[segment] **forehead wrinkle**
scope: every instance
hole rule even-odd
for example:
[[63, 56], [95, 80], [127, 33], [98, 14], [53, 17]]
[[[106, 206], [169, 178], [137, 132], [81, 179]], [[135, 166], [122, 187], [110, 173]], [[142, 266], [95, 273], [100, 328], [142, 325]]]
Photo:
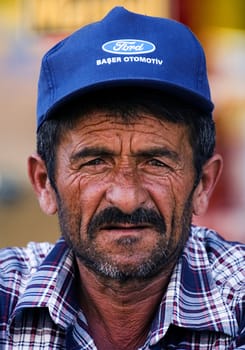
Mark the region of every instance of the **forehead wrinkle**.
[[[152, 124], [153, 128], [151, 128], [151, 123], [146, 129], [145, 117], [147, 120], [151, 119], [147, 116], [138, 117], [134, 121], [133, 118], [130, 122], [124, 120], [123, 117], [108, 114], [92, 113], [94, 114], [89, 114], [88, 119], [82, 118], [80, 119], [80, 123], [78, 123], [74, 129], [70, 130], [72, 137], [72, 132], [82, 132], [81, 136], [85, 137], [88, 135], [95, 133], [106, 132], [110, 133], [110, 130], [119, 131], [112, 137], [117, 136], [120, 140], [120, 131], [131, 131], [137, 133], [143, 133], [147, 136], [148, 135], [153, 135], [154, 138], [156, 131], [157, 127]], [[110, 134], [105, 136], [110, 138]], [[138, 125], [140, 129], [136, 130]], [[98, 135], [103, 138], [103, 133], [102, 135]]]
[[[120, 131], [124, 132], [128, 130], [128, 144], [131, 154], [134, 153], [138, 149], [137, 144], [138, 141], [137, 134], [143, 134], [145, 139], [152, 140], [156, 145], [162, 146], [162, 138], [167, 142], [165, 145], [172, 146], [171, 138], [167, 137], [168, 133], [174, 134], [179, 133], [182, 128], [181, 135], [179, 134], [179, 140], [184, 138], [186, 130], [181, 123], [180, 125], [159, 118], [155, 116], [142, 113], [140, 116], [138, 113], [135, 119], [131, 118], [130, 122], [124, 120], [122, 116], [104, 112], [102, 111], [95, 111], [85, 116], [84, 114], [80, 119], [74, 130], [70, 130], [72, 138], [81, 137], [81, 141], [80, 146], [84, 141], [83, 137], [89, 136], [95, 134], [91, 139], [93, 143], [96, 139], [96, 143], [99, 147], [100, 138], [105, 139], [109, 142], [117, 143], [121, 144], [120, 140], [121, 136]], [[114, 135], [110, 135], [110, 129], [115, 131]], [[96, 138], [96, 133], [99, 133], [103, 133]], [[78, 134], [73, 135], [73, 131], [78, 132]], [[79, 137], [80, 130], [81, 132]]]
[[[156, 117], [149, 115], [145, 115], [139, 116], [129, 121], [124, 121], [123, 117], [119, 117], [112, 115], [101, 115], [93, 114], [95, 115], [90, 115], [88, 120], [89, 124], [84, 120], [82, 119], [80, 124], [75, 128], [77, 131], [82, 130], [84, 133], [86, 129], [89, 129], [87, 133], [104, 131], [105, 129], [109, 130], [107, 123], [111, 124], [111, 128], [116, 129], [131, 129], [137, 132], [134, 128], [138, 126], [140, 127], [144, 126], [144, 133], [150, 135], [154, 135], [158, 129], [156, 126], [156, 120], [160, 124], [159, 126], [163, 127], [167, 130], [169, 130], [171, 126], [167, 126], [168, 122], [160, 119]], [[148, 125], [146, 128], [146, 119]]]
[[[125, 112], [105, 110], [95, 109], [83, 115], [82, 114], [78, 120], [78, 124], [81, 120], [81, 122], [91, 121], [94, 119], [104, 118], [103, 121], [108, 121], [113, 123], [117, 123], [123, 125], [128, 125], [128, 126], [136, 124], [137, 122], [138, 121], [146, 119], [151, 119], [155, 121], [157, 120], [160, 122], [165, 122], [165, 119], [161, 116], [156, 115], [142, 111], [142, 113], [140, 110], [132, 112], [133, 111]], [[97, 122], [91, 123], [92, 125], [96, 125], [100, 123], [99, 121]]]

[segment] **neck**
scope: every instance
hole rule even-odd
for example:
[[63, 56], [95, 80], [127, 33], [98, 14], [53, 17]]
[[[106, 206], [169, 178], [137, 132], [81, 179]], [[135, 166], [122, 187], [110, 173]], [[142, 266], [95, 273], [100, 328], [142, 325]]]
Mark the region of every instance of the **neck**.
[[159, 275], [151, 280], [133, 281], [122, 282], [111, 280], [109, 281], [99, 277], [78, 262], [82, 287], [80, 303], [87, 319], [91, 334], [99, 350], [114, 350], [135, 349], [144, 344], [153, 318], [166, 289], [172, 268]]

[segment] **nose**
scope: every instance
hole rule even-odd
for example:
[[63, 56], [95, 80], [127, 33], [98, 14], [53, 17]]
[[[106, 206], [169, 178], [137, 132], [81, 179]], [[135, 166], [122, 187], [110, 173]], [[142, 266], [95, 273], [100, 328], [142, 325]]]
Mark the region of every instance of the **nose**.
[[147, 192], [142, 183], [142, 180], [135, 169], [120, 169], [114, 176], [107, 190], [106, 195], [107, 202], [121, 210], [123, 212], [129, 214], [140, 207], [142, 207], [146, 202], [148, 197]]

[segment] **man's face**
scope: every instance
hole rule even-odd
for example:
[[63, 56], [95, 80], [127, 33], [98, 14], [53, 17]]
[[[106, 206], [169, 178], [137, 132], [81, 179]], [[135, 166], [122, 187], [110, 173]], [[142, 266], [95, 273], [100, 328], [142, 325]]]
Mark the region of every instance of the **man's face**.
[[193, 156], [186, 127], [158, 119], [151, 115], [143, 114], [130, 123], [124, 123], [120, 118], [109, 116], [104, 112], [97, 111], [79, 121], [75, 128], [69, 131], [63, 137], [57, 151], [56, 180], [59, 219], [62, 233], [78, 257], [78, 262], [86, 265], [100, 275], [121, 280], [152, 277], [160, 271], [170, 266], [175, 261], [187, 238], [191, 220], [192, 208], [192, 195], [195, 173], [193, 165]]

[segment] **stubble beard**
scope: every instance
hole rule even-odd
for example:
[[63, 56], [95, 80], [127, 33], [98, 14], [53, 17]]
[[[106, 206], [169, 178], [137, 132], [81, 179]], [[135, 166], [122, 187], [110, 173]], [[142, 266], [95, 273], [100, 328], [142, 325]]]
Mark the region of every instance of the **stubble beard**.
[[[154, 211], [145, 209], [139, 209], [131, 215], [125, 215], [116, 208], [108, 208], [92, 219], [88, 226], [85, 236], [81, 234], [81, 230], [82, 224], [80, 215], [66, 209], [64, 203], [59, 199], [58, 213], [61, 232], [68, 245], [73, 251], [79, 262], [95, 273], [103, 278], [116, 280], [120, 282], [125, 282], [131, 280], [135, 280], [150, 279], [162, 272], [164, 270], [168, 271], [169, 267], [174, 265], [178, 258], [188, 238], [192, 219], [192, 200], [191, 195], [186, 204], [181, 218], [178, 222], [174, 214], [171, 225], [171, 232], [168, 240], [166, 237], [166, 226], [164, 218]], [[148, 256], [136, 265], [128, 264], [121, 264], [116, 261], [108, 254], [106, 254], [97, 247], [95, 238], [99, 227], [104, 223], [137, 223], [150, 222], [154, 225], [158, 240]], [[136, 238], [132, 237], [118, 239], [117, 243], [126, 247], [130, 250], [135, 243]], [[181, 230], [178, 242], [176, 242], [175, 235], [176, 230]]]

